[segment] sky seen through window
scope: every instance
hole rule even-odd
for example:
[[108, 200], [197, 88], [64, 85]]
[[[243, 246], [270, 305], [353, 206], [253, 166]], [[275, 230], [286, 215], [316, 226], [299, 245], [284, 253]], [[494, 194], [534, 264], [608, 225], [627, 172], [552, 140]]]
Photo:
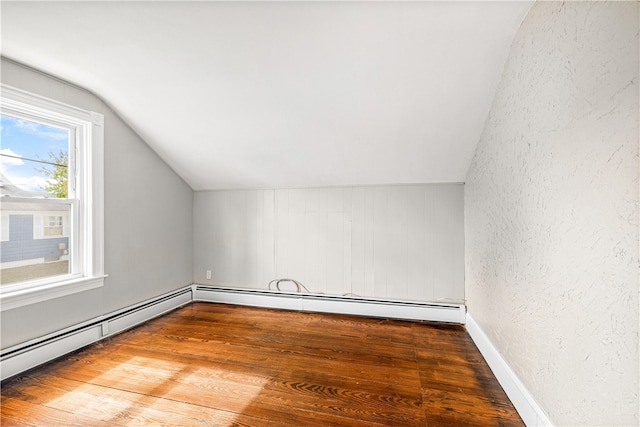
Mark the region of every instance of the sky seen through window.
[[15, 185], [22, 190], [45, 193], [44, 188], [47, 184], [47, 178], [39, 169], [45, 167], [50, 169], [54, 166], [27, 160], [28, 159], [50, 161], [49, 153], [58, 154], [62, 151], [68, 153], [69, 130], [2, 114], [0, 118], [0, 157], [0, 171], [10, 183]]

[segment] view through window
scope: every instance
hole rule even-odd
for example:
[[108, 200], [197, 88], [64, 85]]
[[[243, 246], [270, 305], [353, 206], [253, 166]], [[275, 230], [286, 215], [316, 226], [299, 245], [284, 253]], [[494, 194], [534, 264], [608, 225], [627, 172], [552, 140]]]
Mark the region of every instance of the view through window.
[[0, 283], [4, 285], [73, 273], [71, 253], [73, 244], [71, 220], [73, 203], [71, 199], [73, 190], [69, 188], [70, 176], [69, 158], [73, 135], [71, 129], [26, 118], [1, 114], [0, 119], [0, 208], [2, 225], [0, 248]]

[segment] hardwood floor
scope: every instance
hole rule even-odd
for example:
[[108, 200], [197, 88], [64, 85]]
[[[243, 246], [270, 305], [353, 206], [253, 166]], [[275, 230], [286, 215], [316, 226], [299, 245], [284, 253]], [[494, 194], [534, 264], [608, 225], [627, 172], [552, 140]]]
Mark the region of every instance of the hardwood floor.
[[94, 345], [3, 384], [1, 403], [1, 426], [25, 425], [38, 426], [121, 426], [128, 425], [211, 426], [505, 426], [524, 425], [463, 327], [455, 325], [395, 321], [347, 316], [291, 312], [208, 303], [194, 303], [103, 342]]

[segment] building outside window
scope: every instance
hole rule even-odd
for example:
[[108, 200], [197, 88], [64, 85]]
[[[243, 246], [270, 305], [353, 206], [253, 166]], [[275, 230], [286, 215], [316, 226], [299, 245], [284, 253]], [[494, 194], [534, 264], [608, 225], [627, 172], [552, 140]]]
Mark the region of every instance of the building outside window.
[[63, 216], [47, 216], [45, 225], [44, 230], [44, 237], [57, 236], [62, 236], [63, 228]]

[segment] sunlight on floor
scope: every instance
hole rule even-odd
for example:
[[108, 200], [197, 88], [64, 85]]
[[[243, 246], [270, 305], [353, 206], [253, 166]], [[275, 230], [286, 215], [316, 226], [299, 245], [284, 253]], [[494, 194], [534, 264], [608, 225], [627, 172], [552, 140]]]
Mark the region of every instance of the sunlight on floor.
[[92, 379], [92, 383], [78, 383], [67, 380], [59, 384], [64, 393], [48, 402], [46, 406], [81, 416], [85, 416], [102, 421], [118, 420], [119, 423], [160, 422], [168, 404], [181, 406], [185, 394], [211, 408], [218, 408], [219, 411], [209, 409], [199, 414], [183, 414], [189, 418], [202, 420], [213, 417], [219, 422], [228, 422], [229, 426], [234, 425], [234, 413], [242, 413], [260, 394], [268, 378], [231, 370], [226, 370], [222, 367], [190, 369], [192, 365], [175, 363], [164, 360], [144, 357], [133, 357], [116, 365]]
[[[104, 421], [116, 418], [121, 414], [131, 410], [142, 395], [154, 395], [161, 397], [167, 389], [173, 387], [168, 383], [173, 379], [175, 380], [187, 365], [150, 358], [140, 357], [132, 357], [127, 362], [123, 362], [91, 380], [93, 384], [83, 384], [51, 401], [46, 405], [52, 408], [63, 410], [79, 415], [86, 415]], [[130, 391], [130, 399], [122, 400], [123, 395], [121, 390]]]
[[79, 387], [76, 390], [65, 393], [58, 398], [50, 402], [47, 406], [52, 408], [61, 410], [78, 415], [85, 415], [103, 421], [107, 421], [116, 418], [121, 414], [126, 413], [131, 410], [132, 402], [122, 400], [122, 395], [119, 393], [115, 399], [110, 396], [111, 394], [108, 389], [106, 391], [102, 388], [86, 384]]
[[253, 400], [260, 392], [268, 379], [266, 378], [242, 372], [227, 370], [222, 367], [214, 368], [199, 368], [182, 378], [181, 383], [193, 387], [194, 393], [196, 391], [209, 399], [214, 398], [222, 392], [224, 398], [240, 404]]

